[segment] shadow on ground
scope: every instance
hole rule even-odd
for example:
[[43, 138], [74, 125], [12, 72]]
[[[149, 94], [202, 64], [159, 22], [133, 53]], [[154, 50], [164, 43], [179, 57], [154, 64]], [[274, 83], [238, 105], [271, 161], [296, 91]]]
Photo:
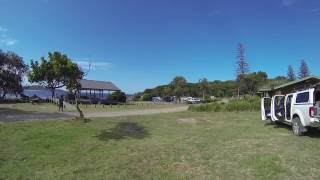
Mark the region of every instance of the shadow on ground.
[[0, 110], [0, 114], [12, 115], [19, 114], [31, 114], [36, 112], [29, 111], [25, 111], [16, 109], [8, 108], [1, 107]]
[[[313, 127], [309, 127], [308, 130], [308, 132], [303, 135], [311, 138], [320, 138], [320, 128]], [[289, 125], [282, 123], [271, 123], [269, 122], [264, 125], [266, 126], [274, 126], [274, 128], [282, 128], [286, 129], [291, 132], [292, 132], [292, 127]]]
[[41, 112], [29, 111], [17, 110], [19, 109], [3, 108], [1, 106], [0, 111], [0, 122], [15, 122], [19, 121], [38, 120], [52, 120], [64, 118], [72, 118], [73, 116], [71, 115], [59, 113], [49, 113]]
[[104, 130], [99, 133], [96, 137], [100, 140], [105, 141], [112, 140], [110, 139], [119, 140], [124, 139], [129, 137], [132, 138], [138, 139], [142, 139], [150, 135], [150, 134], [146, 129], [145, 127], [134, 122], [119, 122], [114, 128], [107, 131], [108, 130]]

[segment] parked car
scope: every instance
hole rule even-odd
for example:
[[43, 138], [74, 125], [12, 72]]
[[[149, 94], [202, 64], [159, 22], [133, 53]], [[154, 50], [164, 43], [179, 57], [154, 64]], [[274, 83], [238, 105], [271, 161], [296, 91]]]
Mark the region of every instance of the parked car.
[[294, 135], [300, 136], [307, 132], [309, 127], [318, 127], [320, 124], [320, 89], [314, 88], [304, 90], [295, 92], [284, 95], [274, 95], [272, 98], [268, 97], [262, 98], [261, 105], [261, 112], [262, 120], [270, 120], [273, 122], [278, 122], [287, 124], [292, 126], [292, 130]]
[[201, 100], [197, 98], [192, 97], [188, 97], [188, 99], [187, 97], [185, 101], [189, 104], [197, 104], [201, 102]]
[[163, 101], [161, 97], [152, 97], [152, 102], [156, 103], [159, 102], [163, 102]]

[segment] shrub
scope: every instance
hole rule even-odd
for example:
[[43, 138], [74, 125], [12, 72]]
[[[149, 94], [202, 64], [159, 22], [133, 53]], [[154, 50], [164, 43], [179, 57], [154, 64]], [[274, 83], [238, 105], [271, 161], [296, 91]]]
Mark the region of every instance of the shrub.
[[108, 100], [116, 102], [120, 102], [125, 103], [126, 101], [126, 94], [120, 91], [115, 91], [117, 92], [114, 92], [107, 97], [108, 99]]
[[236, 111], [234, 112], [245, 111], [259, 111], [260, 109], [260, 98], [256, 97], [244, 97], [246, 98], [239, 99], [235, 99], [231, 100], [227, 103], [221, 102], [216, 102], [208, 104], [195, 105], [191, 105], [189, 108], [190, 111], [203, 112], [223, 112], [221, 111], [229, 112]]

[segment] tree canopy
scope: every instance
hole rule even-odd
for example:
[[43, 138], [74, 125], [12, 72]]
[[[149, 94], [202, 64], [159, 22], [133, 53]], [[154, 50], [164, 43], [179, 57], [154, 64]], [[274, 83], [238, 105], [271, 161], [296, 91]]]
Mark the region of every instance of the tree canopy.
[[172, 88], [172, 90], [173, 94], [178, 98], [179, 102], [181, 97], [182, 96], [184, 95], [186, 91], [187, 81], [183, 76], [177, 76], [171, 81], [170, 85]]
[[238, 46], [237, 63], [236, 61], [237, 67], [236, 72], [237, 70], [237, 76], [249, 73], [250, 69], [249, 70], [249, 65], [246, 59], [245, 54], [245, 48], [243, 44], [241, 43], [239, 43]]
[[74, 74], [77, 69], [79, 69], [76, 64], [72, 62], [72, 60], [68, 58], [68, 56], [59, 52], [52, 52], [54, 53], [49, 52], [48, 54], [48, 58], [41, 57], [39, 61], [35, 61], [31, 60], [31, 70], [28, 75], [29, 81], [29, 82], [34, 83], [38, 83], [38, 84], [51, 90], [52, 94], [52, 97], [54, 97], [54, 93], [55, 89], [70, 85], [70, 79]]
[[299, 70], [299, 77], [300, 79], [303, 78], [310, 76], [310, 72], [307, 64], [305, 60], [302, 59], [301, 62]]
[[296, 77], [295, 73], [291, 65], [288, 66], [287, 78], [289, 81], [293, 81], [297, 78]]
[[1, 99], [4, 99], [7, 93], [15, 93], [13, 94], [21, 93], [23, 90], [22, 85], [23, 77], [27, 71], [29, 67], [24, 63], [23, 58], [12, 52], [5, 52], [1, 50], [0, 51], [0, 89], [2, 94], [1, 95]]
[[[268, 79], [267, 73], [259, 71], [244, 75], [240, 76], [240, 81], [231, 80], [225, 81], [216, 80], [214, 81], [210, 81], [205, 78], [201, 79], [198, 83], [187, 83], [187, 79], [186, 81], [185, 78], [177, 77], [170, 83], [168, 85], [164, 85], [158, 86], [152, 89], [147, 89], [143, 92], [137, 94], [134, 100], [151, 100], [152, 97], [159, 96], [164, 98], [168, 97], [177, 96], [176, 91], [173, 87], [180, 87], [177, 89], [184, 89], [180, 91], [181, 96], [203, 97], [203, 93], [205, 90], [205, 96], [207, 97], [211, 96], [220, 97], [236, 97], [240, 83], [240, 88], [243, 94], [249, 94], [253, 95], [257, 94], [259, 88], [275, 86], [287, 82], [286, 77], [280, 76], [272, 79]], [[173, 84], [181, 84], [178, 86]]]
[[51, 53], [49, 51], [48, 56], [48, 60], [43, 57], [38, 61], [31, 61], [31, 70], [28, 75], [29, 77], [29, 81], [33, 83], [37, 83], [51, 90], [52, 92], [52, 97], [54, 97], [54, 92], [56, 88], [66, 87], [73, 96], [75, 97], [76, 107], [78, 111], [81, 119], [84, 115], [79, 107], [78, 94], [80, 90], [81, 86], [79, 80], [84, 78], [85, 74], [79, 66], [75, 63], [66, 55], [59, 52], [55, 52]]

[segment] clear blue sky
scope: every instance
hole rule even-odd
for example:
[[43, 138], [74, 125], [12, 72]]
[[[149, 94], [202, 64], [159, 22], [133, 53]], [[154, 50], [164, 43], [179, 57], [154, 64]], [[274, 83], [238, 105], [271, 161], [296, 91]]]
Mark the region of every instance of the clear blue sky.
[[86, 79], [106, 80], [112, 81], [127, 93], [132, 93], [170, 82], [175, 75], [184, 75], [189, 82], [196, 82], [199, 78], [206, 77], [210, 80], [223, 80], [234, 79], [235, 74], [236, 48], [237, 43], [241, 42], [245, 44], [247, 51], [247, 58], [252, 71], [266, 71], [270, 77], [286, 74], [288, 64], [292, 64], [297, 71], [301, 58], [306, 60], [313, 74], [319, 75], [320, 59], [320, 0], [168, 0], [27, 0], [0, 0], [0, 49], [15, 51], [28, 62], [32, 59], [38, 59], [42, 56], [46, 56], [48, 51], [60, 51], [67, 54], [85, 67], [90, 58], [94, 67]]

